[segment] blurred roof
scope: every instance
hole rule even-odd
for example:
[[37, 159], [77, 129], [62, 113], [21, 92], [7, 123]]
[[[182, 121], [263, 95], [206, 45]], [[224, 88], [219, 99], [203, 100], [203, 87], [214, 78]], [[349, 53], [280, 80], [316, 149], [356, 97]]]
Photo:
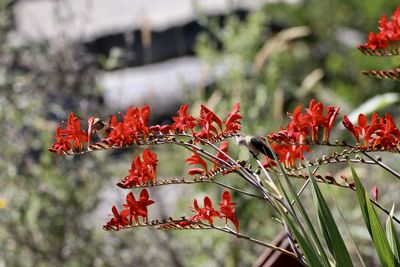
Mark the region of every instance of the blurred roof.
[[133, 104], [139, 105], [146, 103], [157, 107], [158, 112], [163, 112], [167, 111], [169, 107], [175, 105], [181, 101], [184, 94], [185, 88], [192, 90], [198, 90], [200, 86], [204, 86], [211, 82], [207, 77], [202, 62], [197, 57], [180, 57], [156, 64], [150, 64], [145, 66], [110, 72], [105, 72], [99, 76], [98, 81], [101, 88], [103, 88], [103, 94], [106, 102], [106, 106], [113, 109], [121, 109]]
[[145, 23], [153, 30], [163, 30], [174, 25], [182, 24], [194, 19], [198, 10], [207, 15], [222, 14], [234, 9], [244, 9], [253, 10], [269, 0], [203, 0], [199, 1], [179, 0], [62, 0], [58, 1], [48, 0], [20, 0], [15, 5], [16, 37], [21, 41], [47, 39], [55, 40], [61, 37], [76, 40], [87, 40], [99, 36], [117, 31], [126, 31], [139, 28]]

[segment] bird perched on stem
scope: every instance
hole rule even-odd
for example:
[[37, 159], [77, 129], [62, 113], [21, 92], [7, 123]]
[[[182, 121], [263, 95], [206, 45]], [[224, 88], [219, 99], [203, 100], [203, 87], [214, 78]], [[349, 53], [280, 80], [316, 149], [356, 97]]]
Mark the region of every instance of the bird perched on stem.
[[261, 153], [266, 156], [267, 156], [272, 159], [274, 159], [273, 153], [272, 152], [262, 137], [258, 136], [255, 136], [246, 135], [242, 136], [236, 136], [236, 141], [238, 145], [242, 145], [247, 147], [250, 153], [256, 158]]
[[93, 129], [96, 133], [99, 139], [107, 139], [112, 129], [109, 125], [109, 123], [105, 122], [98, 118], [95, 118], [93, 124]]

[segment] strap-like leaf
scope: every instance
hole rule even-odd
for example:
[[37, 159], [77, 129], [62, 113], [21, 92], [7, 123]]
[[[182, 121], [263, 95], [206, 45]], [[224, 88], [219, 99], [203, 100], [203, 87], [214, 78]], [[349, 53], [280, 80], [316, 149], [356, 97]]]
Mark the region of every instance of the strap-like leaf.
[[353, 266], [350, 256], [335, 222], [328, 206], [319, 188], [315, 179], [311, 173], [310, 175], [312, 183], [314, 201], [316, 208], [320, 224], [324, 237], [329, 249], [334, 257], [337, 265], [335, 266], [342, 267]]
[[398, 234], [397, 235], [396, 230], [393, 223], [393, 215], [394, 207], [393, 207], [389, 216], [386, 222], [386, 235], [393, 253], [396, 258], [399, 263], [400, 261], [400, 242]]
[[379, 258], [382, 266], [385, 267], [400, 266], [400, 264], [395, 257], [389, 244], [388, 239], [385, 234], [382, 226], [369, 198], [368, 192], [366, 192], [360, 180], [353, 167], [350, 164], [350, 166], [356, 186], [357, 193], [360, 207], [362, 211], [364, 219], [371, 236]]

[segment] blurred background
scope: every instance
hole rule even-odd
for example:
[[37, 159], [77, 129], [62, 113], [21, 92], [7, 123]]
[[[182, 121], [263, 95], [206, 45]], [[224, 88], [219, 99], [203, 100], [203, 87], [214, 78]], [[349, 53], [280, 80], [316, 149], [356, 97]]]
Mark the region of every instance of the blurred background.
[[[0, 266], [252, 266], [263, 251], [262, 247], [216, 232], [165, 232], [148, 229], [108, 232], [100, 228], [109, 218], [111, 206], [122, 202], [128, 192], [114, 186], [117, 181], [127, 175], [134, 154], [133, 150], [97, 152], [71, 158], [63, 158], [47, 152], [57, 126], [73, 110], [82, 120], [93, 115], [106, 119], [113, 113], [126, 110], [129, 105], [151, 104], [153, 124], [167, 123], [182, 103], [189, 103], [195, 113], [202, 102], [223, 117], [237, 101], [242, 105], [243, 132], [265, 135], [287, 124], [286, 113], [299, 104], [306, 105], [313, 98], [327, 105], [340, 106], [342, 114], [380, 112], [392, 112], [399, 126], [399, 88], [396, 82], [377, 80], [360, 75], [363, 69], [386, 69], [398, 66], [398, 58], [375, 58], [362, 55], [355, 47], [364, 42], [368, 31], [377, 31], [378, 20], [382, 14], [392, 14], [396, 7], [395, 1], [319, 0], [264, 1], [260, 0], [206, 0], [200, 1], [168, 0], [0, 0]], [[189, 215], [193, 198], [202, 199], [206, 193], [218, 201], [222, 189], [211, 185], [185, 186], [151, 189], [150, 194], [160, 205], [150, 208], [150, 218]], [[336, 214], [339, 206], [357, 243], [371, 266], [377, 265], [376, 256], [356, 205], [356, 197], [353, 191], [323, 186]], [[273, 214], [264, 204], [235, 194], [234, 199], [239, 205], [237, 211], [242, 232], [262, 240], [271, 241], [281, 229], [271, 218]], [[399, 183], [387, 173], [370, 167], [357, 170], [368, 188], [378, 184], [382, 206], [389, 207], [398, 200]], [[157, 147], [160, 178], [186, 175], [188, 169], [181, 163], [188, 155], [173, 147]], [[344, 165], [327, 168], [335, 177], [349, 172]], [[227, 183], [244, 189], [245, 184], [233, 175]], [[345, 140], [339, 124], [332, 136]], [[248, 159], [247, 151], [230, 151], [241, 158]], [[398, 159], [382, 155], [388, 164], [394, 166]], [[316, 150], [309, 156], [314, 157], [329, 152]], [[305, 191], [304, 196], [306, 202], [311, 192]], [[341, 217], [337, 216], [338, 225], [342, 223]], [[348, 232], [343, 235], [350, 240]]]

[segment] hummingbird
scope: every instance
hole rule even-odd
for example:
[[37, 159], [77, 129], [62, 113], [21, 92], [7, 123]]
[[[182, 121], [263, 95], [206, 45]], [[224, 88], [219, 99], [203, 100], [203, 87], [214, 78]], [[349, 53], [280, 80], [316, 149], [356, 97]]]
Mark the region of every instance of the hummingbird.
[[93, 124], [92, 128], [96, 133], [99, 139], [104, 139], [108, 138], [109, 135], [112, 129], [113, 128], [109, 126], [109, 123], [103, 121], [99, 118], [95, 118]]
[[259, 136], [243, 135], [245, 136], [236, 136], [236, 141], [237, 145], [241, 145], [246, 146], [250, 153], [256, 158], [261, 153], [266, 156], [272, 159], [274, 159], [273, 153], [272, 152], [267, 145], [263, 138]]

